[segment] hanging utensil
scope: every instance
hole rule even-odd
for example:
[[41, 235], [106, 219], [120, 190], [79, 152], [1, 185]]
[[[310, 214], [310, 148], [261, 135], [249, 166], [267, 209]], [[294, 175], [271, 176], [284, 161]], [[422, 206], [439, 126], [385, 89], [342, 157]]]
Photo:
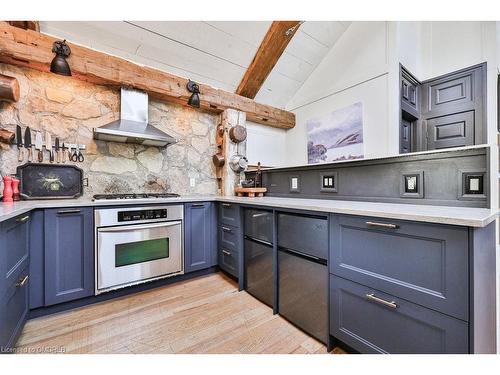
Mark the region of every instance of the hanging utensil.
[[75, 152], [73, 153], [71, 157], [71, 161], [76, 162], [82, 162], [84, 161], [84, 157], [79, 148], [79, 144], [77, 142]]
[[46, 132], [45, 143], [46, 150], [49, 152], [49, 160], [52, 164], [54, 161], [54, 156], [52, 150], [52, 143], [51, 134], [48, 132]]
[[225, 158], [221, 152], [217, 152], [219, 153], [214, 154], [212, 158], [212, 160], [215, 166], [219, 168], [225, 165]]
[[67, 148], [67, 146], [66, 148], [64, 141], [62, 144], [62, 163], [65, 163], [66, 162], [67, 150], [66, 152]]
[[31, 136], [31, 131], [29, 127], [27, 127], [25, 131], [25, 148], [27, 148], [28, 152], [28, 162], [31, 162], [33, 159], [33, 155]]
[[229, 162], [230, 167], [235, 173], [239, 173], [245, 171], [248, 166], [248, 160], [245, 156], [238, 154], [234, 154], [231, 158]]
[[21, 162], [24, 160], [24, 151], [23, 146], [22, 131], [20, 126], [18, 124], [16, 127], [16, 141], [18, 149], [18, 161]]
[[37, 158], [38, 162], [43, 162], [43, 143], [42, 136], [41, 132], [37, 131], [35, 135], [35, 148], [37, 151]]
[[247, 137], [247, 132], [246, 128], [240, 125], [236, 125], [232, 127], [231, 127], [229, 131], [229, 136], [232, 142], [237, 143], [239, 143], [245, 141]]
[[60, 138], [56, 137], [55, 142], [55, 148], [56, 158], [56, 162], [59, 163], [61, 162], [60, 147], [59, 139]]

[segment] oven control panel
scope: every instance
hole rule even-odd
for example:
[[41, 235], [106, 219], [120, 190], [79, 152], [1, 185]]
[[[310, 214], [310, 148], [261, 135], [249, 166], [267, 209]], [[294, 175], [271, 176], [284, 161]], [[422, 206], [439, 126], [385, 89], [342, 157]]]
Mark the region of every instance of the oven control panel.
[[159, 219], [167, 218], [167, 209], [143, 209], [145, 210], [124, 211], [120, 211], [116, 214], [118, 214], [118, 222], [142, 221], [144, 220]]

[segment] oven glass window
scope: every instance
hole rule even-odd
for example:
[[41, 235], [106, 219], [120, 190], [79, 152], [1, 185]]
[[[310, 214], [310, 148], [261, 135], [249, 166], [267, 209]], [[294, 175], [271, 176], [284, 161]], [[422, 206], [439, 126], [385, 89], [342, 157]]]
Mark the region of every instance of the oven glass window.
[[139, 241], [120, 244], [115, 244], [115, 267], [120, 267], [135, 264], [156, 260], [169, 257], [169, 238], [162, 238], [160, 239], [156, 239]]

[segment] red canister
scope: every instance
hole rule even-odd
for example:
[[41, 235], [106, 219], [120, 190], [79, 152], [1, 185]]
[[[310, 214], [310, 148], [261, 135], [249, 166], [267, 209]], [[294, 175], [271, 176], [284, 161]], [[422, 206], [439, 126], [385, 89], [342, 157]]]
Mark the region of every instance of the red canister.
[[12, 177], [8, 176], [4, 176], [3, 179], [4, 184], [3, 195], [3, 201], [6, 202], [12, 202], [13, 200], [12, 180]]

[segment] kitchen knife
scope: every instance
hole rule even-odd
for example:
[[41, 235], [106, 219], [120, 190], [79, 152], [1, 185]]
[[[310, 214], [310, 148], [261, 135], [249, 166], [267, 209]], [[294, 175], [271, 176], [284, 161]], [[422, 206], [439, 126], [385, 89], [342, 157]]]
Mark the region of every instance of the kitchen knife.
[[25, 139], [24, 145], [28, 150], [28, 162], [31, 162], [33, 158], [33, 152], [31, 146], [32, 146], [31, 139], [31, 131], [29, 127], [27, 127], [25, 131], [25, 136], [24, 141]]
[[38, 157], [37, 155], [38, 162], [43, 162], [43, 143], [42, 136], [41, 132], [38, 132], [37, 130], [35, 137], [35, 147], [38, 152]]
[[59, 139], [60, 138], [56, 137], [55, 142], [56, 158], [56, 162], [59, 163], [61, 162], [60, 153], [60, 148]]
[[18, 157], [18, 161], [21, 162], [23, 161], [24, 157], [23, 141], [22, 136], [22, 131], [20, 126], [18, 124], [16, 127], [16, 141], [18, 149], [18, 153], [19, 153]]
[[52, 150], [52, 145], [51, 134], [47, 132], [46, 133], [46, 137], [45, 141], [46, 145], [46, 148], [49, 153], [49, 160], [51, 163], [54, 162], [54, 156]]
[[62, 163], [65, 163], [66, 161], [66, 151], [67, 149], [64, 142], [62, 144]]

